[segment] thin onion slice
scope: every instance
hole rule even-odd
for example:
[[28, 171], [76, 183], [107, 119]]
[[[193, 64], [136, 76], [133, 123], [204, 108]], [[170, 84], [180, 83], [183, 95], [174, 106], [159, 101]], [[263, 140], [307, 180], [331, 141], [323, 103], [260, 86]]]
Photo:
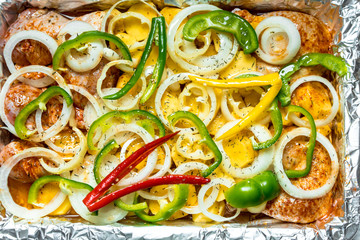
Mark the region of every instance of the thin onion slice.
[[[323, 119], [317, 119], [316, 118], [315, 123], [317, 127], [321, 127], [326, 125], [332, 122], [332, 121], [335, 117], [339, 109], [340, 104], [339, 99], [339, 98], [335, 89], [330, 82], [326, 79], [322, 77], [314, 75], [309, 75], [311, 76], [306, 76], [296, 80], [291, 86], [290, 88], [291, 94], [302, 84], [306, 82], [319, 82], [325, 85], [329, 89], [332, 96], [333, 102], [331, 110], [331, 112], [327, 118]], [[289, 117], [293, 123], [294, 122], [297, 126], [306, 127], [310, 127], [309, 121], [299, 118], [295, 113], [291, 113], [290, 112]]]
[[283, 135], [278, 142], [274, 162], [274, 170], [280, 185], [286, 193], [293, 197], [301, 199], [313, 199], [322, 197], [326, 195], [331, 190], [334, 185], [336, 181], [339, 169], [339, 164], [338, 160], [337, 153], [330, 141], [326, 137], [320, 133], [317, 133], [317, 137], [316, 139], [327, 151], [330, 157], [331, 161], [331, 172], [329, 177], [324, 185], [319, 188], [312, 190], [304, 190], [292, 184], [290, 180], [287, 176], [284, 169], [283, 164], [283, 152], [287, 144], [293, 139], [299, 136], [304, 136], [308, 137], [311, 133], [311, 129], [300, 127], [302, 128], [297, 128]]
[[[258, 155], [253, 162], [251, 166], [243, 168], [236, 167], [231, 164], [230, 157], [226, 153], [223, 146], [223, 140], [215, 142], [222, 154], [223, 158], [221, 165], [225, 172], [235, 178], [250, 178], [268, 169], [272, 162], [275, 154], [275, 147], [273, 146], [263, 150], [260, 150]], [[248, 128], [255, 136], [260, 142], [266, 141], [272, 138], [272, 136], [270, 132], [265, 126], [256, 124], [251, 126]], [[234, 121], [226, 124], [219, 130], [217, 134], [226, 131], [238, 122]]]
[[57, 39], [62, 43], [68, 40], [66, 36], [70, 35], [69, 40], [70, 38], [72, 39], [76, 37], [81, 33], [86, 31], [90, 31], [95, 30], [93, 26], [90, 24], [86, 22], [82, 21], [71, 21], [61, 28], [58, 34]]
[[21, 31], [13, 35], [7, 42], [4, 48], [4, 56], [6, 64], [10, 72], [12, 73], [16, 72], [16, 69], [14, 64], [12, 60], [12, 53], [16, 45], [21, 41], [29, 39], [37, 41], [45, 45], [48, 49], [52, 56], [53, 56], [58, 46], [58, 45], [54, 39], [45, 33], [39, 31], [33, 30], [30, 30], [26, 31]]
[[[209, 152], [205, 153], [200, 144], [200, 142], [202, 138], [200, 134], [195, 134], [189, 133], [185, 133], [180, 135], [177, 140], [176, 143], [176, 151], [182, 156], [188, 159], [194, 159], [209, 160], [214, 158], [214, 153], [211, 151], [207, 151]], [[197, 142], [200, 148], [197, 149], [192, 151], [193, 145]], [[185, 144], [181, 143], [185, 142]]]
[[[255, 30], [256, 30], [260, 45], [256, 52], [259, 57], [266, 62], [272, 64], [285, 64], [291, 61], [295, 57], [301, 46], [301, 39], [300, 34], [296, 26], [292, 21], [287, 18], [279, 16], [273, 16], [265, 19], [259, 23]], [[283, 35], [279, 38], [287, 38], [287, 45], [285, 49], [279, 49], [279, 53], [271, 51], [278, 48], [274, 38], [278, 38], [278, 35]]]
[[[170, 125], [168, 121], [165, 117], [161, 106], [162, 98], [164, 94], [167, 89], [172, 87], [172, 86], [180, 84], [189, 82], [190, 81], [188, 76], [196, 76], [196, 75], [185, 73], [179, 73], [181, 74], [176, 74], [171, 76], [168, 78], [163, 82], [162, 82], [157, 91], [155, 98], [155, 109], [158, 116], [163, 123], [165, 125], [170, 129], [176, 131], [181, 130], [187, 132], [192, 132], [194, 131], [190, 128], [182, 128], [182, 129], [175, 127], [176, 130], [171, 126]], [[204, 123], [207, 126], [214, 118], [216, 114], [217, 110], [217, 99], [215, 93], [213, 89], [209, 87], [207, 87], [207, 92], [210, 98], [210, 110], [208, 115], [203, 119], [201, 119]]]
[[29, 157], [45, 157], [49, 159], [55, 158], [59, 158], [60, 156], [54, 152], [45, 148], [37, 147], [26, 149], [25, 150], [13, 156], [6, 160], [0, 168], [0, 199], [2, 204], [7, 211], [18, 217], [26, 219], [38, 219], [49, 214], [54, 211], [65, 201], [66, 197], [64, 193], [60, 192], [47, 204], [41, 209], [32, 209], [30, 210], [15, 203], [9, 190], [8, 185], [8, 178], [10, 173], [14, 166], [22, 160]]
[[240, 209], [238, 207], [236, 211], [236, 212], [233, 216], [229, 217], [225, 217], [215, 214], [209, 212], [204, 200], [206, 192], [212, 187], [214, 188], [212, 189], [219, 189], [214, 187], [220, 185], [222, 185], [227, 186], [225, 187], [230, 188], [234, 183], [228, 179], [224, 178], [216, 178], [212, 180], [211, 181], [211, 182], [207, 184], [202, 186], [199, 192], [198, 197], [199, 208], [200, 208], [202, 214], [203, 214], [209, 218], [217, 222], [220, 222], [229, 221], [237, 217], [240, 213]]
[[211, 56], [199, 56], [195, 58], [188, 61], [180, 56], [176, 53], [175, 45], [176, 41], [180, 41], [177, 38], [182, 35], [182, 33], [178, 34], [177, 33], [180, 29], [181, 23], [189, 16], [194, 13], [208, 11], [220, 10], [215, 6], [207, 4], [197, 4], [184, 9], [175, 16], [171, 22], [168, 29], [168, 52], [172, 60], [184, 69], [190, 72], [197, 74], [204, 74], [208, 75], [220, 72], [223, 69], [229, 65], [235, 57], [236, 53], [238, 49], [238, 44], [235, 38], [226, 33], [219, 33], [217, 32], [220, 42], [219, 52], [215, 55]]
[[[33, 72], [38, 72], [43, 73], [54, 79], [58, 84], [62, 88], [69, 93], [71, 97], [71, 93], [69, 88], [62, 76], [58, 73], [47, 67], [36, 65], [32, 65], [30, 66], [24, 67], [9, 76], [1, 90], [0, 95], [0, 115], [1, 119], [5, 124], [8, 130], [13, 134], [17, 136], [14, 125], [10, 123], [6, 115], [4, 103], [5, 103], [6, 94], [11, 86], [17, 79], [19, 77], [26, 73]], [[64, 98], [60, 117], [57, 122], [48, 129], [30, 137], [29, 140], [39, 142], [44, 141], [54, 136], [64, 129], [70, 119], [71, 113], [73, 109], [73, 105], [67, 106]]]

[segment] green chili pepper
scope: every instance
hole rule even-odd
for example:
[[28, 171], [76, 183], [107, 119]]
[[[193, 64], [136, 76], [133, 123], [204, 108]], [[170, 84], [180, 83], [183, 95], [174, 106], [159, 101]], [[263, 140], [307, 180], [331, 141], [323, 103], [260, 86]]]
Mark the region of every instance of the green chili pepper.
[[85, 183], [79, 182], [61, 177], [61, 176], [54, 175], [50, 175], [48, 176], [44, 176], [37, 179], [31, 186], [29, 190], [28, 197], [28, 203], [36, 205], [37, 203], [38, 205], [37, 199], [38, 193], [41, 188], [46, 184], [52, 182], [58, 182], [60, 187], [61, 191], [68, 195], [72, 193], [71, 192], [70, 188], [81, 189], [92, 191], [93, 189], [91, 186]]
[[[110, 140], [98, 154], [95, 159], [93, 171], [96, 182], [98, 184], [100, 183], [102, 179], [100, 177], [100, 168], [102, 163], [105, 156], [114, 149], [119, 148], [119, 146], [116, 142], [115, 140]], [[124, 210], [129, 211], [137, 211], [145, 209], [148, 207], [146, 202], [144, 202], [136, 204], [128, 204], [124, 203], [121, 199], [118, 199], [114, 201], [115, 205]]]
[[140, 61], [134, 73], [130, 79], [123, 88], [117, 92], [113, 94], [102, 97], [105, 99], [114, 100], [118, 99], [122, 97], [136, 84], [142, 73], [146, 62], [151, 52], [152, 48], [152, 44], [155, 38], [156, 32], [158, 32], [159, 40], [159, 57], [155, 66], [154, 71], [149, 84], [142, 98], [141, 99], [141, 103], [146, 102], [154, 92], [161, 80], [165, 65], [166, 59], [166, 41], [165, 20], [163, 16], [153, 18], [147, 42]]
[[35, 130], [31, 131], [26, 128], [25, 124], [30, 114], [39, 108], [43, 111], [46, 110], [46, 104], [52, 97], [60, 95], [64, 97], [67, 106], [72, 105], [73, 101], [71, 97], [68, 92], [67, 92], [62, 88], [58, 86], [51, 86], [46, 90], [42, 93], [35, 99], [28, 104], [20, 111], [15, 120], [14, 126], [17, 134], [19, 138], [24, 139], [28, 138], [29, 137], [37, 131]]
[[315, 122], [312, 116], [308, 111], [301, 107], [299, 106], [292, 105], [288, 106], [288, 113], [295, 112], [299, 112], [305, 116], [308, 120], [311, 127], [311, 134], [308, 145], [306, 146], [308, 147], [306, 157], [306, 165], [305, 169], [301, 170], [287, 170], [285, 171], [286, 175], [290, 178], [298, 178], [307, 176], [311, 169], [313, 154], [316, 142], [316, 138], [317, 134]]
[[186, 111], [178, 111], [168, 116], [168, 119], [171, 125], [173, 125], [179, 120], [184, 118], [189, 120], [194, 123], [198, 130], [202, 138], [199, 143], [205, 143], [214, 154], [215, 156], [215, 162], [205, 170], [202, 172], [202, 176], [205, 177], [209, 176], [220, 164], [222, 160], [222, 155], [220, 151], [215, 143], [211, 137], [203, 121], [194, 114], [190, 112]]
[[232, 206], [238, 208], [245, 208], [257, 206], [264, 202], [272, 200], [280, 194], [281, 189], [276, 177], [271, 171], [266, 171], [252, 178], [243, 180], [237, 183], [227, 190], [225, 192], [225, 198], [228, 203]]
[[336, 72], [341, 78], [347, 74], [347, 65], [344, 59], [340, 57], [335, 56], [331, 54], [321, 53], [309, 53], [299, 58], [297, 62], [288, 65], [284, 67], [280, 70], [279, 74], [283, 82], [282, 87], [278, 95], [280, 103], [283, 107], [289, 105], [291, 100], [290, 91], [290, 87], [288, 84], [292, 75], [296, 72], [302, 67], [321, 65], [329, 70]]
[[53, 59], [53, 69], [56, 70], [60, 68], [60, 64], [62, 55], [67, 51], [74, 48], [78, 48], [84, 45], [89, 42], [96, 40], [103, 39], [111, 42], [115, 44], [120, 51], [123, 56], [124, 59], [132, 61], [131, 55], [129, 50], [126, 44], [118, 37], [112, 34], [104, 32], [98, 31], [87, 31], [82, 33], [75, 38], [71, 40], [69, 40], [61, 44], [57, 49], [54, 54]]
[[136, 215], [143, 220], [149, 222], [155, 222], [167, 220], [169, 218], [177, 211], [179, 210], [186, 204], [189, 192], [189, 186], [186, 184], [177, 184], [179, 185], [174, 185], [174, 198], [172, 202], [170, 202], [161, 208], [158, 213], [152, 216], [150, 216], [143, 211], [139, 211], [135, 212]]
[[253, 142], [253, 149], [256, 150], [260, 150], [268, 148], [274, 144], [280, 137], [282, 132], [283, 127], [282, 116], [280, 110], [278, 106], [278, 101], [276, 97], [275, 99], [270, 106], [269, 110], [270, 112], [272, 123], [274, 127], [274, 136], [270, 139], [264, 142], [258, 143], [257, 144], [254, 139], [252, 142]]
[[[113, 111], [105, 114], [92, 123], [88, 132], [87, 137], [87, 142], [89, 150], [99, 150], [99, 149], [95, 147], [93, 142], [93, 138], [98, 127], [101, 127], [102, 133], [103, 133], [110, 128], [113, 124], [111, 120], [111, 119], [115, 118], [119, 118], [124, 120], [129, 123], [132, 119], [139, 117], [145, 118], [157, 126], [159, 131], [159, 137], [161, 137], [165, 136], [165, 128], [161, 121], [154, 115], [144, 110], [136, 109], [137, 110], [123, 111], [125, 112], [117, 111]], [[142, 120], [139, 124], [143, 124]], [[152, 131], [148, 133], [152, 134]]]
[[183, 28], [183, 33], [184, 39], [190, 41], [194, 41], [199, 34], [205, 30], [212, 29], [233, 34], [238, 42], [242, 48], [245, 54], [249, 54], [255, 51], [258, 47], [258, 40], [257, 35], [254, 29], [249, 22], [237, 15], [233, 13], [227, 11], [221, 10], [217, 10], [202, 14], [196, 15], [190, 18]]

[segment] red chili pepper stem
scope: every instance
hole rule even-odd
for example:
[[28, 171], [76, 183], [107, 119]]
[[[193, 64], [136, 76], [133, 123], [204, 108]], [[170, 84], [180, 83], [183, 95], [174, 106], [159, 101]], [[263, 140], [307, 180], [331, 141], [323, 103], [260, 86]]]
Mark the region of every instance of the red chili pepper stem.
[[141, 182], [139, 182], [127, 187], [113, 192], [107, 195], [95, 202], [86, 205], [91, 212], [95, 211], [103, 207], [119, 198], [136, 191], [149, 188], [160, 185], [179, 184], [191, 184], [198, 185], [210, 183], [210, 179], [198, 176], [188, 175], [168, 175], [162, 177], [154, 178]]
[[121, 180], [125, 176], [137, 165], [142, 161], [153, 151], [158, 147], [176, 135], [179, 131], [155, 140], [145, 145], [136, 151], [126, 159], [122, 162], [109, 174], [95, 187], [93, 191], [91, 191], [83, 200], [84, 205], [88, 205], [95, 201], [99, 198], [112, 186]]

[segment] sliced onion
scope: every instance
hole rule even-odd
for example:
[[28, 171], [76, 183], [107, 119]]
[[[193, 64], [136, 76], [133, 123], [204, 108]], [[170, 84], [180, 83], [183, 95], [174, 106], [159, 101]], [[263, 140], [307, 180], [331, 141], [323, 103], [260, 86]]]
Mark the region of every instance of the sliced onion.
[[0, 168], [0, 199], [2, 204], [7, 211], [18, 217], [26, 219], [38, 219], [49, 214], [57, 209], [63, 203], [66, 198], [66, 195], [60, 191], [52, 200], [41, 209], [32, 209], [30, 210], [15, 203], [9, 190], [8, 185], [8, 178], [10, 173], [14, 166], [22, 160], [26, 158], [33, 157], [45, 157], [49, 159], [56, 158], [60, 158], [60, 156], [54, 152], [45, 148], [37, 147], [26, 149], [25, 150], [13, 156], [6, 160]]
[[91, 103], [95, 110], [98, 117], [101, 117], [103, 114], [104, 113], [101, 108], [96, 98], [91, 94], [83, 87], [75, 85], [72, 85], [70, 84], [68, 85], [70, 89], [75, 91], [79, 93], [88, 99], [89, 102]]
[[16, 45], [20, 42], [24, 40], [29, 39], [37, 41], [45, 45], [48, 49], [52, 56], [53, 56], [58, 46], [58, 45], [54, 39], [45, 33], [39, 31], [33, 30], [30, 30], [26, 31], [21, 31], [13, 35], [7, 42], [4, 48], [4, 52], [3, 52], [6, 64], [10, 72], [12, 73], [16, 72], [16, 69], [14, 64], [12, 60], [12, 53]]
[[[296, 26], [292, 21], [287, 18], [279, 16], [273, 16], [267, 18], [260, 22], [256, 28], [256, 32], [258, 37], [260, 46], [256, 51], [257, 55], [263, 60], [268, 63], [273, 64], [285, 64], [291, 61], [295, 57], [301, 46], [301, 39], [300, 34]], [[288, 43], [285, 49], [280, 49], [283, 50], [279, 53], [274, 53], [270, 52], [276, 47], [276, 40], [273, 39], [278, 35], [282, 35], [282, 37], [288, 39]]]
[[[170, 129], [174, 129], [169, 123], [167, 119], [165, 117], [162, 110], [161, 101], [164, 94], [167, 89], [174, 85], [185, 83], [189, 81], [190, 81], [188, 76], [197, 76], [195, 75], [184, 73], [179, 73], [181, 74], [176, 74], [168, 78], [162, 83], [160, 85], [157, 91], [155, 98], [155, 109], [158, 116], [163, 123]], [[216, 114], [217, 110], [217, 101], [216, 96], [212, 88], [208, 87], [206, 88], [210, 98], [210, 110], [208, 115], [203, 119], [201, 119], [204, 123], [207, 126], [214, 118]], [[192, 128], [180, 129], [176, 127], [175, 126], [176, 131], [181, 130], [187, 132], [192, 132], [194, 131], [190, 129]]]
[[150, 200], [156, 200], [154, 201], [164, 199], [168, 197], [168, 193], [165, 194], [161, 196], [156, 195], [146, 191], [142, 190], [136, 192], [142, 197], [142, 198]]
[[[126, 136], [132, 138], [134, 133], [138, 135], [142, 138], [145, 143], [149, 143], [155, 139], [143, 128], [136, 124], [132, 123], [130, 124], [121, 124], [112, 126], [110, 129], [103, 134], [99, 141], [98, 147], [100, 147], [104, 144], [111, 139], [115, 139], [118, 144], [122, 141], [118, 141], [119, 134], [121, 134], [120, 136], [123, 140]], [[157, 149], [148, 156], [146, 166], [137, 173], [131, 173], [125, 178], [119, 181], [118, 186], [125, 186], [130, 185], [148, 178], [155, 168], [158, 156]], [[125, 156], [120, 159], [123, 161]], [[124, 132], [127, 134], [124, 137]]]
[[73, 130], [78, 136], [80, 141], [79, 146], [75, 149], [77, 150], [75, 154], [71, 160], [67, 162], [64, 162], [60, 164], [56, 167], [46, 164], [44, 160], [40, 158], [40, 162], [43, 168], [49, 172], [55, 174], [60, 174], [64, 172], [73, 170], [79, 167], [81, 164], [86, 154], [88, 148], [87, 147], [87, 143], [86, 138], [82, 132], [77, 128], [73, 126]]
[[[176, 151], [182, 156], [189, 159], [196, 159], [209, 160], [214, 158], [214, 155], [212, 151], [208, 151], [205, 155], [205, 153], [202, 148], [201, 150], [202, 145], [200, 145], [200, 142], [202, 138], [200, 134], [195, 134], [189, 133], [185, 133], [180, 135], [177, 140], [176, 143]], [[191, 151], [192, 146], [194, 143], [198, 143], [200, 148], [193, 151]], [[185, 141], [190, 143], [189, 144], [185, 144], [185, 147], [182, 143]]]
[[69, 39], [66, 39], [67, 35], [70, 35], [69, 40], [70, 38], [72, 39], [76, 37], [81, 33], [86, 31], [90, 31], [95, 30], [93, 26], [90, 24], [86, 22], [82, 21], [71, 21], [61, 28], [57, 36], [57, 39], [62, 43]]
[[[71, 97], [71, 93], [69, 88], [65, 81], [60, 74], [56, 72], [52, 69], [47, 67], [35, 65], [31, 65], [22, 68], [9, 76], [1, 90], [0, 95], [0, 115], [1, 119], [6, 125], [8, 130], [13, 134], [17, 136], [14, 126], [10, 122], [7, 117], [5, 113], [5, 106], [4, 106], [6, 94], [11, 86], [17, 79], [19, 77], [26, 73], [31, 72], [40, 72], [45, 74], [54, 79], [58, 84], [62, 88], [69, 93]], [[70, 118], [71, 113], [73, 109], [73, 105], [67, 106], [65, 99], [64, 99], [60, 117], [57, 122], [48, 129], [44, 131], [30, 137], [29, 140], [39, 142], [44, 141], [54, 136], [64, 129], [68, 122]]]
[[233, 216], [229, 217], [223, 217], [219, 215], [211, 213], [206, 209], [210, 208], [206, 206], [206, 201], [204, 201], [205, 195], [208, 190], [212, 187], [214, 188], [212, 189], [219, 189], [214, 187], [220, 185], [222, 185], [227, 186], [225, 187], [230, 188], [234, 183], [228, 179], [224, 178], [217, 178], [212, 180], [211, 181], [211, 182], [207, 184], [202, 186], [199, 192], [198, 197], [199, 208], [200, 208], [202, 214], [203, 214], [209, 218], [217, 222], [220, 222], [229, 221], [237, 217], [240, 213], [240, 209], [238, 208], [236, 212]]
[[[187, 61], [181, 57], [176, 53], [175, 44], [178, 40], [179, 34], [176, 36], [182, 22], [189, 16], [194, 13], [199, 12], [219, 10], [219, 8], [215, 6], [207, 4], [197, 4], [184, 9], [175, 16], [171, 22], [168, 29], [168, 52], [172, 60], [184, 69], [190, 72], [197, 74], [205, 74], [207, 75], [217, 73], [228, 66], [232, 61], [235, 57], [236, 53], [238, 49], [238, 44], [235, 38], [225, 33], [219, 33], [217, 32], [220, 42], [219, 52], [215, 55], [206, 57], [207, 56], [199, 56], [191, 60]], [[179, 36], [182, 36], [181, 32]]]
[[283, 165], [283, 153], [284, 149], [289, 142], [293, 139], [299, 136], [304, 136], [309, 137], [311, 133], [311, 130], [307, 128], [297, 128], [283, 135], [278, 142], [274, 162], [274, 170], [280, 185], [286, 193], [293, 197], [301, 199], [313, 199], [322, 197], [326, 195], [331, 190], [334, 185], [336, 181], [339, 169], [339, 165], [338, 160], [337, 153], [330, 141], [326, 137], [320, 133], [317, 133], [317, 137], [316, 139], [327, 151], [330, 157], [331, 161], [331, 172], [329, 177], [324, 185], [319, 188], [312, 190], [304, 190], [292, 184], [290, 180], [285, 173]]
[[[339, 109], [340, 101], [339, 103], [339, 98], [335, 89], [330, 82], [326, 79], [322, 77], [314, 75], [309, 75], [311, 76], [306, 76], [302, 78], [298, 79], [292, 84], [290, 88], [291, 94], [302, 84], [306, 82], [319, 82], [325, 85], [330, 91], [332, 96], [333, 102], [330, 115], [327, 118], [323, 119], [317, 119], [316, 118], [315, 123], [317, 127], [321, 127], [326, 125], [332, 122], [332, 121], [335, 117]], [[289, 113], [289, 117], [293, 123], [294, 122], [297, 126], [307, 127], [311, 127], [308, 121], [300, 118], [294, 113]]]
[[[122, 219], [127, 215], [127, 211], [123, 210], [111, 203], [102, 208], [98, 210], [98, 214], [94, 215], [93, 213], [89, 212], [87, 208], [82, 201], [89, 192], [90, 191], [78, 189], [74, 189], [72, 194], [69, 197], [72, 207], [82, 218], [90, 222], [97, 224], [109, 224], [114, 223]], [[87, 156], [81, 168], [77, 168], [71, 175], [71, 179], [77, 181], [83, 182], [88, 184], [94, 187], [97, 185], [94, 176], [93, 171], [94, 163], [93, 165], [94, 157]], [[122, 198], [122, 200], [129, 204], [132, 204], [131, 199], [127, 198]]]
[[[223, 147], [223, 140], [215, 142], [222, 154], [223, 158], [221, 165], [225, 172], [235, 178], [250, 178], [268, 169], [272, 162], [275, 154], [275, 147], [273, 146], [263, 150], [260, 150], [258, 155], [253, 162], [251, 166], [243, 168], [232, 166], [231, 161], [229, 157], [226, 153]], [[272, 138], [270, 131], [264, 126], [255, 124], [248, 128], [255, 136], [260, 142], [266, 141]], [[238, 122], [234, 121], [226, 124], [219, 130], [217, 134], [226, 131]]]

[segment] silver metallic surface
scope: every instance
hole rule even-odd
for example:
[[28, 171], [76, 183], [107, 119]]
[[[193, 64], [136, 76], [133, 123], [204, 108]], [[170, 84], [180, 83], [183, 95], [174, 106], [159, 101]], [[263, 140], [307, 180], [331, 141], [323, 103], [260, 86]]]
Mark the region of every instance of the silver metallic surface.
[[[335, 138], [334, 144], [337, 148], [340, 157], [343, 161], [343, 167], [340, 172], [345, 183], [340, 188], [343, 193], [344, 205], [343, 203], [344, 216], [335, 218], [322, 229], [318, 229], [315, 225], [304, 225], [285, 223], [272, 219], [266, 218], [248, 222], [247, 218], [239, 223], [233, 223], [213, 225], [200, 225], [184, 221], [168, 222], [163, 225], [149, 225], [130, 220], [112, 225], [98, 226], [88, 224], [69, 219], [55, 218], [45, 218], [40, 222], [30, 223], [24, 220], [20, 220], [7, 214], [3, 217], [0, 216], [0, 239], [130, 239], [258, 239], [360, 239], [360, 235], [355, 236], [359, 226], [360, 196], [359, 182], [360, 178], [359, 156], [360, 146], [360, 51], [360, 2], [356, 0], [335, 0], [331, 1], [307, 0], [303, 1], [291, 0], [284, 1], [276, 0], [259, 0], [251, 1], [247, 0], [231, 1], [224, 0], [219, 3], [262, 11], [280, 9], [299, 10], [313, 15], [321, 19], [336, 32], [341, 32], [335, 39], [335, 43], [338, 47], [338, 53], [348, 61], [350, 74], [339, 82], [339, 93], [341, 97], [343, 109], [339, 120], [341, 128]], [[104, 9], [117, 1], [107, 0], [103, 1], [91, 0], [23, 0], [0, 0], [0, 36], [4, 36], [6, 29], [16, 18], [18, 13], [27, 6], [55, 8], [62, 12], [67, 12], [84, 6], [88, 9], [97, 8]], [[164, 0], [167, 5], [182, 6], [202, 2], [209, 2], [209, 0]], [[8, 139], [5, 133], [0, 132], [0, 148]]]

